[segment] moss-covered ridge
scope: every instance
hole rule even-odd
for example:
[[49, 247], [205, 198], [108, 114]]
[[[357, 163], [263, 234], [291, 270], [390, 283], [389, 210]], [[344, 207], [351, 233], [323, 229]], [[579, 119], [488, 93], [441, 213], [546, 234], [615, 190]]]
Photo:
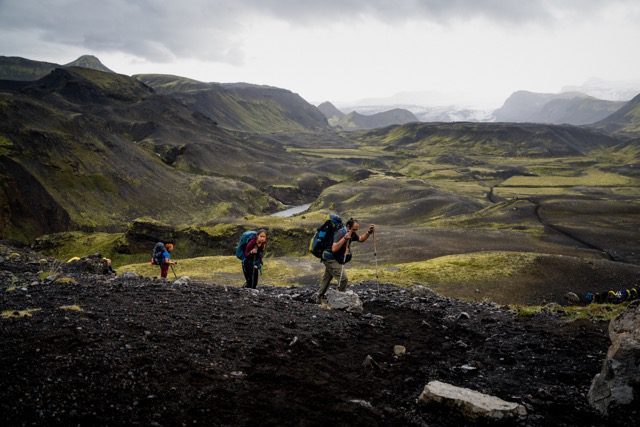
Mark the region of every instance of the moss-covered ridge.
[[[126, 76], [79, 68], [58, 69], [39, 81], [12, 88], [0, 94], [0, 157], [6, 158], [0, 195], [0, 208], [7, 212], [0, 226], [0, 237], [28, 240], [44, 233], [72, 229], [114, 229], [139, 216], [149, 215], [171, 223], [201, 223], [212, 217], [237, 217], [274, 211], [282, 205], [270, 195], [278, 193], [277, 186], [291, 183], [292, 176], [318, 175], [310, 165], [302, 166], [300, 155], [286, 151], [277, 141], [225, 132], [209, 119], [173, 99], [158, 95], [142, 83]], [[33, 206], [35, 211], [61, 210], [69, 219], [51, 225], [37, 217], [25, 219], [18, 205]], [[319, 189], [300, 180], [298, 188], [287, 193], [287, 200], [297, 200], [296, 195], [318, 194]], [[14, 196], [10, 185], [12, 173], [6, 165], [9, 161], [28, 178], [16, 182], [18, 190]], [[30, 188], [42, 188], [37, 196], [20, 184], [27, 182]]]
[[142, 74], [134, 77], [154, 88], [160, 93], [170, 96], [184, 103], [194, 110], [210, 118], [223, 127], [261, 133], [303, 131], [326, 128], [328, 125], [325, 117], [317, 108], [308, 103], [298, 95], [287, 90], [273, 87], [247, 84], [231, 84], [205, 83], [176, 76], [166, 75]]

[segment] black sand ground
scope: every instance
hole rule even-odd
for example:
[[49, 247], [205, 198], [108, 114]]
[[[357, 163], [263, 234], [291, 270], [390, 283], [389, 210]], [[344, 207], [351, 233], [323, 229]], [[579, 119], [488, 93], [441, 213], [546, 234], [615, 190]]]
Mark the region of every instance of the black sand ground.
[[[40, 308], [32, 317], [0, 319], [0, 425], [261, 425], [423, 425], [450, 426], [466, 424], [454, 414], [431, 407], [420, 407], [415, 402], [427, 381], [438, 380], [474, 389], [527, 405], [528, 416], [511, 422], [522, 425], [634, 425], [638, 414], [634, 410], [618, 411], [614, 417], [604, 419], [588, 407], [586, 396], [592, 378], [599, 370], [608, 345], [605, 322], [569, 321], [549, 315], [521, 319], [493, 304], [470, 304], [435, 296], [422, 287], [412, 292], [389, 286], [364, 285], [354, 287], [365, 303], [365, 314], [360, 316], [323, 309], [309, 302], [314, 288], [262, 288], [256, 292], [201, 283], [180, 286], [142, 278], [127, 279], [88, 275], [76, 277], [76, 284], [34, 284], [0, 294], [1, 310]], [[405, 345], [408, 353], [400, 359], [394, 356], [393, 345]], [[361, 366], [368, 354], [377, 363], [373, 368]], [[62, 310], [60, 306], [78, 304], [83, 311]]]

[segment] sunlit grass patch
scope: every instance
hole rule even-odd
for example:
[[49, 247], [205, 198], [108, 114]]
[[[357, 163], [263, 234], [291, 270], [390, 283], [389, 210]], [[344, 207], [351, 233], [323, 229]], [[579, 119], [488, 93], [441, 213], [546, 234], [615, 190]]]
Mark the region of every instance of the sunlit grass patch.
[[75, 304], [73, 305], [65, 305], [58, 307], [60, 310], [76, 312], [80, 312], [84, 311], [79, 305]]
[[513, 176], [502, 183], [500, 187], [566, 187], [579, 186], [610, 187], [621, 186], [638, 185], [638, 181], [631, 178], [613, 173], [605, 172], [597, 170], [589, 170], [587, 173], [579, 176]]
[[309, 156], [315, 157], [337, 159], [351, 158], [364, 159], [375, 159], [384, 153], [380, 150], [376, 150], [368, 148], [349, 149], [341, 148], [325, 148], [321, 149], [299, 148], [288, 148], [287, 151]]
[[[240, 261], [234, 256], [208, 256], [185, 259], [179, 259], [178, 264], [173, 266], [173, 269], [178, 276], [188, 276], [193, 279], [198, 280], [211, 280], [215, 273], [230, 273], [237, 272]], [[142, 276], [151, 277], [155, 277], [160, 275], [160, 266], [146, 263], [131, 264], [122, 266], [118, 269], [123, 272], [132, 272]], [[173, 273], [170, 267], [168, 277], [173, 278]]]
[[620, 304], [591, 304], [584, 306], [561, 306], [557, 304], [551, 304], [542, 306], [538, 305], [521, 305], [517, 304], [509, 305], [510, 310], [519, 316], [526, 317], [531, 317], [544, 312], [559, 314], [565, 316], [569, 319], [574, 320], [579, 320], [583, 319], [590, 320], [598, 320], [607, 321], [612, 319], [626, 310], [628, 303]]
[[[187, 276], [191, 279], [224, 285], [241, 286], [244, 282], [241, 261], [234, 256], [207, 256], [180, 260], [175, 269], [177, 277]], [[265, 258], [259, 282], [261, 284], [276, 286], [295, 284], [299, 275], [314, 274], [320, 274], [318, 268], [319, 262], [310, 256], [305, 257]], [[129, 271], [143, 276], [152, 277], [159, 276], [160, 272], [158, 266], [147, 264], [132, 264], [121, 267], [121, 271]], [[168, 279], [174, 279], [173, 273], [169, 270]]]
[[630, 303], [624, 303], [620, 304], [590, 304], [586, 306], [571, 306], [563, 307], [563, 311], [570, 317], [576, 319], [610, 320], [626, 310], [626, 309]]
[[[476, 253], [450, 255], [423, 261], [400, 264], [379, 268], [378, 275], [381, 281], [391, 282], [403, 285], [410, 285], [416, 283], [428, 285], [441, 285], [487, 281], [499, 277], [509, 277], [529, 267], [539, 255], [535, 253], [511, 252], [474, 252]], [[351, 278], [356, 281], [369, 280], [376, 275], [375, 268], [358, 268], [349, 271]]]
[[514, 197], [524, 198], [530, 196], [563, 196], [578, 195], [581, 193], [571, 187], [517, 187], [514, 186], [510, 187], [495, 187], [493, 192], [495, 196], [505, 198], [516, 198]]
[[69, 284], [75, 284], [79, 283], [73, 278], [69, 277], [59, 277], [53, 282], [56, 284], [66, 285]]
[[19, 310], [4, 310], [0, 313], [0, 317], [5, 318], [15, 318], [32, 317], [33, 313], [35, 313], [41, 310], [40, 308], [27, 308], [29, 309]]

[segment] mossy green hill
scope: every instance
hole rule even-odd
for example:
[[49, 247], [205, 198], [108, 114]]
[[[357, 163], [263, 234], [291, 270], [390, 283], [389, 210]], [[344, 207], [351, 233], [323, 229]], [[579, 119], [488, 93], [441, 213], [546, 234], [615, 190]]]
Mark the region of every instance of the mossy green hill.
[[137, 216], [151, 215], [176, 224], [203, 221], [213, 216], [237, 216], [274, 210], [282, 205], [267, 193], [270, 185], [291, 184], [291, 176], [303, 177], [313, 171], [311, 165], [304, 166], [300, 155], [286, 151], [277, 141], [228, 132], [216, 125], [212, 120], [172, 98], [158, 94], [140, 81], [121, 75], [80, 68], [57, 69], [39, 81], [4, 86], [0, 92], [0, 170], [3, 176], [0, 194], [0, 205], [3, 211], [2, 236], [26, 239], [45, 233], [74, 228], [100, 229], [120, 227]]
[[37, 80], [45, 76], [55, 69], [65, 67], [79, 67], [114, 73], [101, 63], [99, 59], [94, 56], [88, 55], [84, 55], [69, 63], [64, 65], [40, 61], [36, 61], [19, 57], [12, 57], [0, 56], [0, 80], [31, 81]]
[[159, 92], [176, 99], [213, 120], [221, 126], [226, 128], [263, 133], [318, 130], [328, 127], [326, 119], [318, 109], [293, 92], [275, 87], [239, 83], [233, 84], [205, 83], [177, 76], [144, 74], [133, 76]]
[[620, 141], [606, 134], [579, 127], [564, 125], [501, 123], [413, 123], [388, 127], [360, 133], [354, 137], [363, 144], [379, 146], [390, 152], [401, 153], [410, 153], [422, 156], [435, 156], [455, 153], [469, 155], [509, 156], [533, 157], [574, 155], [583, 154], [594, 148], [615, 145]]
[[626, 137], [635, 138], [640, 137], [640, 93], [617, 111], [606, 118], [598, 122], [594, 126], [605, 131]]

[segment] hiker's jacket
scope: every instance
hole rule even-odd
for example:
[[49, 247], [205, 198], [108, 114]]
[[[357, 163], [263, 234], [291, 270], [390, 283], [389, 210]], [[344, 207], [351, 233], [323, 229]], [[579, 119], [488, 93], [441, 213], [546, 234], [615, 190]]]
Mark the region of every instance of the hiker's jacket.
[[169, 252], [165, 250], [162, 255], [162, 264], [168, 264], [170, 260], [170, 254]]
[[[344, 244], [338, 251], [334, 252], [330, 250], [324, 250], [322, 260], [335, 260], [339, 263], [342, 264], [346, 263], [350, 261], [352, 256], [351, 252], [349, 248], [351, 242], [358, 241], [359, 243], [360, 238], [354, 230], [351, 236], [351, 241]], [[336, 243], [342, 239], [347, 233], [347, 228], [343, 226], [343, 227], [335, 232], [333, 238], [333, 243]], [[346, 252], [346, 258], [344, 257]]]
[[[264, 251], [264, 248], [266, 245], [262, 247], [257, 246], [257, 238], [252, 238], [247, 244], [245, 248], [244, 253], [245, 259], [250, 259], [252, 263], [261, 266], [262, 264], [262, 259]], [[257, 253], [252, 255], [251, 251], [257, 247]]]

